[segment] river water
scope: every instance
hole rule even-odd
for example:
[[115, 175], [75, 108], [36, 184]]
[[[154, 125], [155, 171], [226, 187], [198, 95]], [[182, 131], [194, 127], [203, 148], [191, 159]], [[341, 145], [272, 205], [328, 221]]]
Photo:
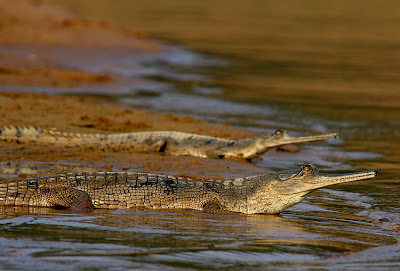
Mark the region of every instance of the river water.
[[334, 132], [340, 132], [340, 139], [303, 145], [298, 154], [270, 153], [253, 162], [269, 170], [292, 168], [311, 162], [319, 166], [321, 170], [334, 173], [378, 169], [380, 176], [372, 180], [321, 189], [312, 193], [306, 200], [277, 216], [257, 215], [214, 215], [196, 211], [178, 211], [174, 212], [141, 210], [98, 211], [86, 214], [38, 209], [4, 208], [0, 215], [0, 268], [11, 270], [198, 270], [226, 269], [233, 270], [394, 270], [400, 267], [399, 225], [400, 115], [400, 4], [395, 1], [273, 1], [209, 1], [193, 2], [151, 0], [146, 2], [133, 0], [109, 1], [44, 1], [61, 2], [83, 17], [106, 19], [122, 26], [144, 31], [170, 47], [166, 52], [154, 58], [131, 59], [106, 58], [108, 63], [73, 63], [87, 70], [102, 70], [132, 76], [141, 80], [144, 84], [114, 93], [121, 103], [162, 112], [190, 115], [218, 123], [226, 123], [246, 129], [269, 133], [279, 128], [288, 130], [294, 135]]

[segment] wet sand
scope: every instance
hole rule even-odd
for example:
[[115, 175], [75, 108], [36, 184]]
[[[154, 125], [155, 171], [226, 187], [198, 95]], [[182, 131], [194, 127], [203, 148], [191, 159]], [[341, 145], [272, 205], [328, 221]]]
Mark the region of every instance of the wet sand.
[[[226, 137], [242, 137], [251, 134], [225, 125], [212, 124], [186, 116], [177, 116], [169, 114], [160, 114], [132, 109], [116, 103], [106, 102], [100, 98], [84, 97], [51, 96], [43, 94], [10, 93], [2, 92], [0, 96], [0, 113], [2, 125], [35, 125], [45, 128], [55, 127], [61, 131], [72, 132], [101, 133], [160, 130], [174, 130]], [[0, 142], [2, 151], [1, 162], [6, 163], [23, 160], [32, 161], [61, 161], [91, 166], [100, 170], [112, 170], [117, 169], [146, 172], [156, 172], [189, 176], [224, 177], [262, 173], [266, 170], [259, 168], [252, 163], [240, 160], [218, 160], [189, 157], [166, 156], [161, 153], [146, 153], [105, 152], [91, 149], [69, 148], [62, 148], [50, 146], [36, 146], [13, 142]]]
[[38, 86], [71, 87], [79, 85], [84, 86], [97, 83], [101, 84], [108, 83], [116, 79], [114, 75], [102, 73], [94, 73], [81, 70], [56, 60], [50, 55], [52, 51], [60, 48], [69, 49], [65, 58], [74, 57], [74, 49], [77, 53], [82, 48], [92, 50], [107, 50], [112, 51], [129, 50], [134, 53], [151, 55], [164, 50], [163, 46], [146, 38], [144, 34], [136, 33], [111, 26], [105, 22], [85, 20], [78, 18], [64, 9], [47, 5], [42, 5], [37, 1], [20, 1], [0, 0], [0, 84], [10, 86]]
[[[111, 74], [82, 71], [59, 62], [53, 62], [45, 55], [49, 48], [68, 48], [72, 53], [80, 48], [106, 49], [108, 51], [118, 51], [123, 47], [141, 54], [151, 54], [163, 50], [163, 46], [145, 38], [140, 34], [122, 30], [101, 22], [82, 20], [61, 9], [38, 4], [34, 1], [0, 1], [0, 23], [1, 27], [0, 44], [0, 84], [14, 89], [0, 93], [0, 107], [1, 125], [35, 125], [45, 128], [55, 127], [61, 131], [70, 132], [101, 133], [164, 130], [174, 130], [228, 138], [243, 138], [255, 134], [225, 125], [212, 124], [192, 117], [156, 113], [125, 106], [97, 97], [58, 96], [57, 88], [53, 89], [52, 95], [33, 93], [18, 93], [18, 86], [34, 86], [40, 91], [41, 86], [52, 87], [82, 87], [95, 88], [99, 86], [107, 88], [108, 84], [128, 81], [133, 84], [132, 80]], [[66, 163], [85, 165], [94, 170], [126, 170], [146, 172], [154, 172], [187, 176], [210, 177], [215, 178], [251, 175], [264, 173], [265, 169], [260, 168], [251, 163], [240, 160], [217, 160], [187, 157], [165, 156], [159, 153], [146, 154], [142, 153], [104, 152], [86, 149], [33, 146], [11, 142], [0, 142], [2, 153], [0, 160], [1, 164], [6, 165], [16, 161], [53, 162], [62, 161]], [[30, 54], [29, 48], [42, 48], [43, 55]], [[8, 54], [4, 48], [21, 48], [18, 54]]]

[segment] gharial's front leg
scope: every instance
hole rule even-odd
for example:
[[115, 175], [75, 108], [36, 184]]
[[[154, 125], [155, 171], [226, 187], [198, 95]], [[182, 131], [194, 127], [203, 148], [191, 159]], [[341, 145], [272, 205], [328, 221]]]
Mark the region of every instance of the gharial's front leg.
[[95, 209], [94, 208], [92, 201], [89, 195], [85, 192], [77, 189], [66, 187], [55, 187], [51, 188], [42, 188], [38, 189], [36, 193], [31, 197], [29, 201], [29, 205], [36, 206], [44, 207], [65, 208], [69, 208], [75, 210]]

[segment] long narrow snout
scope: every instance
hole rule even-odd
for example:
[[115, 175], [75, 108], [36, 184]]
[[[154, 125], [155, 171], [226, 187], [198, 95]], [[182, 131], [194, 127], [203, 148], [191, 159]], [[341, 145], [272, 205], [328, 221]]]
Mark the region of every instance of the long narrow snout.
[[314, 177], [315, 180], [304, 180], [304, 182], [307, 186], [311, 186], [313, 188], [311, 189], [316, 189], [328, 186], [337, 184], [350, 182], [362, 180], [376, 177], [378, 175], [378, 171], [374, 170], [363, 172], [358, 173], [340, 174], [325, 175], [323, 174], [315, 176]]
[[331, 134], [317, 135], [313, 136], [297, 137], [286, 136], [275, 140], [280, 142], [283, 144], [291, 144], [303, 142], [315, 141], [328, 139], [332, 138], [336, 138], [338, 137], [338, 133], [329, 133]]
[[321, 188], [337, 184], [357, 181], [376, 177], [378, 175], [378, 171], [374, 170], [369, 171], [356, 173], [342, 174], [323, 174], [313, 173], [308, 175], [298, 176], [300, 177], [295, 176], [279, 183], [274, 184], [274, 190], [281, 194], [307, 193], [315, 190]]

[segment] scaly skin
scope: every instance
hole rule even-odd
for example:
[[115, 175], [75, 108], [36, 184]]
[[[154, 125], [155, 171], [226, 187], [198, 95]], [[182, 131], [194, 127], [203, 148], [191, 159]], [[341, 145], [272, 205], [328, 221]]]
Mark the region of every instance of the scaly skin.
[[251, 138], [232, 140], [187, 133], [171, 131], [138, 132], [130, 133], [108, 134], [92, 134], [64, 133], [54, 130], [43, 130], [37, 127], [27, 126], [5, 126], [0, 129], [0, 140], [13, 141], [30, 144], [49, 145], [77, 147], [92, 147], [97, 149], [110, 150], [132, 150], [138, 152], [143, 152], [156, 151], [163, 152], [169, 155], [185, 155], [203, 157], [216, 158], [233, 157], [238, 158], [251, 159], [259, 156], [272, 148], [288, 144], [320, 140], [337, 137], [337, 133], [313, 136], [301, 137], [291, 137], [284, 131], [277, 130], [274, 134], [265, 136], [259, 136]]
[[314, 166], [307, 165], [298, 170], [291, 170], [268, 174], [243, 178], [211, 181], [204, 181], [161, 175], [138, 173], [122, 172], [75, 173], [70, 173], [53, 177], [28, 179], [21, 181], [0, 183], [0, 205], [21, 206], [58, 207], [77, 209], [103, 208], [108, 209], [139, 207], [158, 209], [164, 208], [175, 209], [217, 210], [250, 214], [259, 213], [276, 214], [302, 201], [308, 194], [316, 189], [339, 183], [350, 182], [375, 177], [378, 171], [371, 171], [338, 175], [330, 175], [320, 174]]

